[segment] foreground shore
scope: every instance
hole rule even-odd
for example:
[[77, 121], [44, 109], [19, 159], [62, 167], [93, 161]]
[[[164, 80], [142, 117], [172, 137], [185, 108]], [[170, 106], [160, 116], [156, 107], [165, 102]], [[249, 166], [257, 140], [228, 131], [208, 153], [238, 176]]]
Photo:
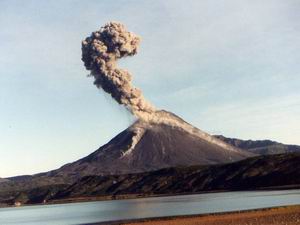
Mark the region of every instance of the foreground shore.
[[131, 221], [123, 221], [112, 223], [110, 224], [135, 225], [139, 224], [144, 225], [300, 225], [300, 205], [292, 206], [264, 209], [247, 211], [239, 212], [225, 213], [205, 215], [191, 216], [184, 216], [163, 218], [147, 219], [143, 220]]

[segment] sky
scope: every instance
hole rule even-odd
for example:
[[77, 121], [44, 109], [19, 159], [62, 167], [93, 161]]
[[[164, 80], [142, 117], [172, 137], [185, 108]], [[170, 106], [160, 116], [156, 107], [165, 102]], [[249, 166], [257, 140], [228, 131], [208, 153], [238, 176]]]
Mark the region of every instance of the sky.
[[244, 139], [269, 139], [289, 144], [300, 144], [300, 2], [296, 0], [204, 0], [200, 1], [188, 0], [183, 1], [133, 0], [70, 1], [46, 0], [25, 1], [21, 0], [0, 0], [0, 177], [30, 174], [51, 170], [90, 154], [129, 126], [135, 119], [121, 106], [93, 85], [93, 80], [85, 69], [81, 60], [81, 41], [91, 33], [110, 21], [118, 21], [124, 23], [128, 29], [142, 37], [139, 53], [135, 56], [120, 60], [119, 65], [133, 73], [133, 85], [142, 89], [145, 97], [158, 108], [171, 111], [197, 127], [209, 133]]

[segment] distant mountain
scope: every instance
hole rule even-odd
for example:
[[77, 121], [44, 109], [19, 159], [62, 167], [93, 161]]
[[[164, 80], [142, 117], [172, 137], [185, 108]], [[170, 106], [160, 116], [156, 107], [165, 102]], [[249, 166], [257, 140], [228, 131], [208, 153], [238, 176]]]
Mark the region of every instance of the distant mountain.
[[249, 152], [261, 155], [277, 154], [288, 153], [299, 152], [300, 154], [300, 146], [294, 145], [288, 145], [269, 140], [244, 140], [233, 138], [228, 138], [221, 135], [215, 135], [215, 137], [229, 144], [238, 148], [246, 150]]
[[207, 165], [232, 162], [254, 156], [255, 154], [243, 151], [224, 142], [192, 126], [173, 114], [165, 111], [159, 111], [157, 117], [163, 122], [146, 122], [138, 120], [131, 126], [122, 132], [106, 144], [91, 154], [75, 162], [66, 165], [56, 170], [47, 173], [47, 176], [61, 176], [59, 177], [72, 176], [80, 177], [88, 175], [125, 174], [157, 170], [163, 168], [178, 166], [203, 165]]
[[54, 195], [51, 200], [71, 198], [74, 199], [79, 198], [96, 196], [141, 195], [169, 194], [192, 193], [196, 193], [206, 191], [219, 191], [246, 190], [296, 187], [300, 188], [300, 154], [295, 153], [293, 154], [288, 154], [261, 156], [247, 159], [242, 161], [221, 165], [181, 167], [163, 169], [156, 171], [135, 174], [123, 175], [93, 176], [86, 176], [76, 182], [72, 185]]

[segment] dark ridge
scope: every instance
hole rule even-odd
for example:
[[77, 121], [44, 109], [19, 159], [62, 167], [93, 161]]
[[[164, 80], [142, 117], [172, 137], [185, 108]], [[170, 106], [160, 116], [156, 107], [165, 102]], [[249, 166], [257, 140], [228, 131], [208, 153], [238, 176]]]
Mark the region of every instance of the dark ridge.
[[261, 189], [300, 188], [300, 153], [291, 153], [289, 154], [268, 155], [249, 158], [238, 162], [218, 165], [172, 167], [148, 172], [128, 174], [98, 176], [92, 175], [83, 177], [79, 179], [72, 184], [62, 183], [58, 183], [58, 181], [49, 181], [50, 178], [37, 180], [33, 179], [29, 182], [6, 182], [0, 184], [0, 205], [10, 205], [17, 201], [23, 204], [29, 204], [58, 201], [63, 202], [68, 200], [100, 198], [114, 198], [130, 196], [176, 195], [177, 194], [190, 194], [211, 191], [226, 191], [249, 190]]
[[276, 154], [299, 152], [300, 152], [300, 146], [294, 145], [289, 145], [269, 140], [244, 140], [233, 138], [228, 138], [221, 135], [215, 135], [215, 137], [229, 144], [238, 148], [246, 150], [249, 152], [261, 155]]
[[11, 177], [6, 178], [7, 180], [16, 182], [21, 181], [19, 182], [30, 180], [32, 177], [32, 175], [23, 175], [19, 176]]
[[287, 186], [300, 187], [300, 154], [294, 153], [292, 154], [284, 154], [254, 157], [238, 162], [222, 165], [202, 166], [180, 167], [163, 169], [156, 171], [135, 174], [121, 175], [97, 176], [90, 176], [84, 177], [65, 189], [58, 192], [52, 199], [57, 199], [107, 196], [130, 195], [134, 194], [139, 195], [173, 194], [196, 193], [207, 191], [219, 191], [248, 190], [272, 188]]

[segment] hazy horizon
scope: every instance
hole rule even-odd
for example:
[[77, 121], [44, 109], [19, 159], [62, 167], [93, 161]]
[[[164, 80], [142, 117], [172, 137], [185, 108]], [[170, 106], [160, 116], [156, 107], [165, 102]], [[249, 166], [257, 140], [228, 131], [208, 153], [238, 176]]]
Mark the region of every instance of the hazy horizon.
[[37, 173], [57, 168], [91, 153], [130, 125], [135, 120], [125, 109], [93, 85], [93, 79], [88, 77], [81, 58], [81, 41], [93, 31], [98, 29], [109, 21], [119, 21], [125, 24], [129, 30], [141, 36], [142, 40], [138, 55], [120, 60], [120, 66], [132, 72], [134, 85], [142, 90], [146, 98], [160, 109], [171, 111], [195, 126], [211, 134], [220, 134], [228, 137], [254, 140], [269, 139], [288, 144], [300, 144], [300, 52], [299, 31], [300, 19], [300, 2], [293, 0], [282, 1], [278, 0], [214, 1], [94, 1], [0, 1], [1, 48], [0, 55], [0, 106], [1, 110], [0, 125], [0, 177]]

